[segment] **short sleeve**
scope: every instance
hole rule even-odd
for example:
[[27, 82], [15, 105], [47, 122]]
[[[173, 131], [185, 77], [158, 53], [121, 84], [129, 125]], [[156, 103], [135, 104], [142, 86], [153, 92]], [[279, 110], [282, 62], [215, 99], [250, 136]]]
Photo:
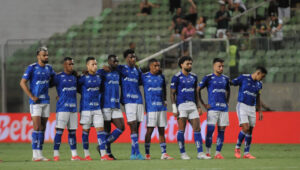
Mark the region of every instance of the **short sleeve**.
[[200, 83], [198, 85], [201, 89], [207, 87], [208, 81], [208, 76], [204, 76]]
[[170, 88], [175, 89], [177, 89], [178, 83], [178, 77], [177, 76], [173, 76], [171, 82]]
[[30, 80], [32, 75], [33, 70], [33, 66], [28, 66], [25, 72], [22, 77], [23, 79]]
[[232, 80], [232, 84], [235, 86], [240, 85], [242, 81], [243, 76], [242, 75]]

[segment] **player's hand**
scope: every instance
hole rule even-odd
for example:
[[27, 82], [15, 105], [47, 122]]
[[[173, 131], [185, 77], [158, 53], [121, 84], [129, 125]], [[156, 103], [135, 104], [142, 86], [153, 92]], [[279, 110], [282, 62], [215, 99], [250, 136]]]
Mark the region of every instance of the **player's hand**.
[[107, 72], [111, 72], [111, 70], [109, 66], [104, 65], [103, 68], [104, 71]]
[[259, 111], [259, 120], [263, 120], [263, 115], [262, 111]]
[[212, 107], [208, 104], [204, 104], [204, 106], [206, 109], [210, 109]]
[[59, 96], [56, 96], [56, 100], [59, 100]]
[[203, 113], [202, 109], [199, 107], [198, 109], [197, 107], [199, 115], [201, 116]]
[[35, 104], [38, 100], [38, 97], [34, 96], [30, 98], [32, 99], [31, 100], [35, 101], [34, 102]]
[[179, 115], [178, 112], [176, 112], [174, 113], [173, 111], [173, 115], [176, 117]]
[[174, 116], [177, 117], [179, 115], [178, 112], [176, 104], [173, 103], [172, 106], [172, 111]]

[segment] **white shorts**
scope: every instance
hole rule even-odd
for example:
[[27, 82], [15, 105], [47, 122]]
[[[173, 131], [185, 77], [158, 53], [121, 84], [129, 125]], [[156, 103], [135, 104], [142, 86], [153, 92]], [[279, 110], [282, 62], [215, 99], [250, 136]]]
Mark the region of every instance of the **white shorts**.
[[102, 109], [104, 120], [105, 121], [111, 121], [112, 119], [123, 118], [123, 115], [121, 109], [115, 108], [104, 108]]
[[77, 112], [57, 112], [56, 115], [56, 128], [64, 129], [65, 127], [66, 125], [68, 129], [72, 130], [76, 130], [78, 126], [78, 116]]
[[34, 116], [38, 116], [48, 118], [50, 115], [50, 104], [30, 104], [30, 112], [32, 117]]
[[183, 103], [178, 106], [179, 118], [184, 117], [182, 118], [187, 118], [191, 120], [191, 119], [195, 119], [200, 117], [195, 103], [193, 102], [185, 102], [187, 103]]
[[254, 127], [256, 123], [256, 107], [254, 106], [250, 106], [243, 103], [238, 102], [237, 104], [236, 111], [237, 109], [237, 114], [239, 121], [239, 125], [246, 123], [250, 123], [248, 124], [252, 127]]
[[162, 127], [166, 127], [167, 123], [167, 118], [166, 111], [160, 111], [156, 112], [148, 112], [146, 116], [147, 118], [147, 127], [157, 127], [155, 126]]
[[215, 125], [217, 123], [218, 126], [227, 126], [229, 125], [229, 121], [228, 112], [218, 111], [210, 110], [212, 111], [208, 111], [207, 118], [207, 124], [211, 125]]
[[95, 128], [104, 127], [104, 124], [103, 115], [101, 111], [102, 110], [94, 110], [92, 111], [82, 111], [81, 114], [80, 124], [83, 126], [83, 129], [89, 129], [91, 126], [93, 124]]
[[144, 109], [143, 104], [138, 104], [128, 103], [130, 104], [125, 104], [125, 111], [127, 119], [127, 122], [138, 121], [136, 122], [141, 122], [143, 121], [144, 113]]

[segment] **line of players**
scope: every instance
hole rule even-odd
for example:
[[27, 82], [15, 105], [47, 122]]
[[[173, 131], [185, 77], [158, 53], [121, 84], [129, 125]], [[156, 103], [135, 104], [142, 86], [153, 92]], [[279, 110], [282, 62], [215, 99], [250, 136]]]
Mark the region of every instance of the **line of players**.
[[[48, 51], [46, 47], [42, 47], [37, 50], [37, 62], [28, 66], [21, 80], [20, 85], [24, 92], [29, 96], [30, 110], [33, 123], [32, 141], [33, 161], [50, 161], [42, 153], [46, 123], [50, 113], [49, 105], [50, 101], [48, 91], [51, 86], [55, 86], [58, 94], [56, 108], [56, 133], [54, 141], [54, 161], [60, 161], [59, 150], [63, 131], [66, 125], [69, 131], [68, 138], [72, 156], [71, 160], [92, 160], [89, 151], [89, 131], [91, 126], [95, 127], [97, 133], [98, 145], [97, 149], [101, 156], [101, 160], [115, 160], [110, 146], [124, 131], [124, 121], [122, 112], [120, 108], [120, 102], [124, 105], [127, 122], [131, 131], [131, 160], [151, 160], [150, 151], [151, 135], [155, 127], [158, 127], [160, 145], [162, 154], [161, 159], [174, 159], [166, 153], [166, 145], [164, 129], [167, 124], [166, 111], [166, 81], [160, 69], [160, 62], [154, 58], [149, 61], [149, 72], [143, 74], [136, 64], [136, 57], [133, 50], [126, 50], [123, 55], [126, 61], [127, 65], [119, 65], [118, 57], [114, 55], [108, 55], [108, 64], [101, 69], [97, 70], [97, 60], [93, 57], [87, 57], [86, 62], [87, 69], [80, 77], [73, 69], [74, 63], [71, 57], [65, 57], [63, 63], [64, 71], [56, 74], [48, 62]], [[198, 159], [211, 159], [210, 150], [212, 143], [212, 137], [216, 122], [218, 126], [217, 151], [214, 159], [223, 159], [221, 152], [224, 139], [225, 127], [229, 125], [228, 112], [228, 104], [230, 93], [230, 84], [240, 86], [238, 99], [237, 112], [240, 125], [242, 129], [238, 136], [238, 140], [235, 151], [235, 157], [241, 158], [240, 150], [241, 144], [245, 138], [244, 158], [255, 159], [249, 152], [252, 136], [252, 131], [255, 124], [256, 116], [255, 107], [257, 102], [259, 111], [259, 118], [262, 119], [262, 113], [260, 109], [260, 91], [262, 87], [261, 81], [268, 72], [262, 67], [258, 67], [253, 74], [243, 75], [231, 81], [223, 74], [224, 60], [218, 58], [214, 59], [213, 64], [214, 73], [208, 75], [198, 84], [197, 76], [192, 71], [192, 57], [181, 57], [178, 63], [181, 71], [174, 75], [171, 82], [171, 98], [173, 113], [178, 119], [178, 127], [177, 138], [182, 160], [191, 159], [185, 151], [184, 142], [184, 132], [187, 120], [193, 127]], [[139, 88], [142, 84], [144, 88], [147, 128], [145, 139], [145, 157], [139, 152], [138, 134], [139, 124], [143, 121], [144, 109], [142, 96]], [[85, 158], [78, 157], [76, 146], [76, 131], [78, 124], [76, 94], [81, 93], [80, 108], [80, 123], [82, 127], [82, 141]], [[203, 151], [200, 124], [201, 104], [208, 110], [208, 122], [206, 140], [206, 155]], [[207, 86], [208, 96], [208, 105], [202, 100], [201, 91]], [[111, 132], [111, 122], [117, 128]], [[29, 80], [30, 88], [26, 85]], [[121, 95], [118, 91], [121, 86]]]

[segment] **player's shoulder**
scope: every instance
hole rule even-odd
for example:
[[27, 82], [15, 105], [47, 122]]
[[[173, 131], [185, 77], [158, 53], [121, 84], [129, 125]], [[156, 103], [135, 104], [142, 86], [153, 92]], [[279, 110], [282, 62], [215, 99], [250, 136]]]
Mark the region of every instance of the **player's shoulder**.
[[245, 77], [249, 77], [251, 75], [249, 74], [242, 74], [241, 76]]
[[195, 77], [197, 77], [197, 75], [195, 73], [191, 72], [190, 71], [190, 75], [191, 75]]
[[58, 76], [63, 76], [63, 72], [59, 72], [55, 75]]
[[207, 79], [213, 77], [213, 75], [215, 74], [211, 73], [206, 75], [202, 78], [204, 79]]
[[228, 76], [224, 74], [222, 74], [222, 77], [227, 80], [231, 79], [228, 77], [230, 76]]
[[52, 66], [53, 65], [47, 64], [45, 66], [46, 69], [53, 69]]

